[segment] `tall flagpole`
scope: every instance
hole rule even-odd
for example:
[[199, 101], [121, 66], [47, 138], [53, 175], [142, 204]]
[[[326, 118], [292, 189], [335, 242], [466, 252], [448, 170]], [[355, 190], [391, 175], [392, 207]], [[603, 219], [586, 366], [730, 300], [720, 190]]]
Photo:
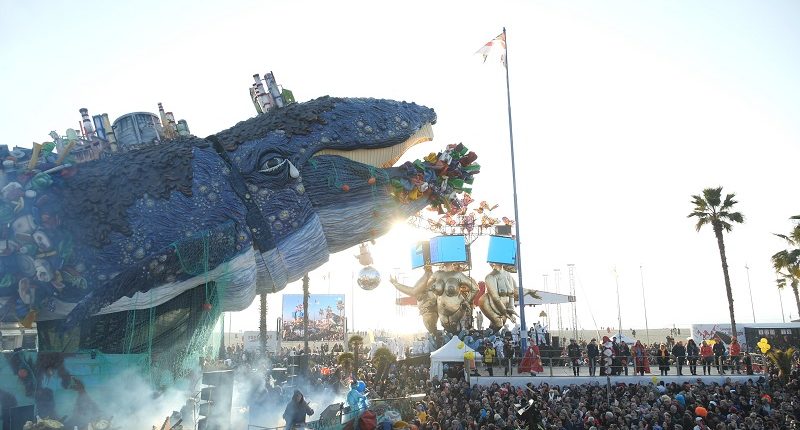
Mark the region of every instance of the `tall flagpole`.
[[504, 65], [506, 70], [507, 100], [509, 130], [513, 193], [514, 205], [516, 244], [516, 265], [518, 277], [518, 288], [520, 312], [519, 311], [521, 325], [520, 330], [520, 336], [521, 354], [524, 354], [527, 349], [527, 329], [525, 317], [524, 298], [523, 277], [521, 251], [520, 222], [517, 193], [515, 167], [515, 159], [512, 120], [510, 98], [510, 89], [508, 65], [508, 45], [505, 26], [503, 29], [503, 36], [505, 52], [504, 59]]
[[650, 341], [649, 332], [649, 328], [647, 314], [647, 309], [646, 304], [644, 284], [643, 277], [643, 268], [641, 264], [640, 266], [640, 271], [641, 285], [643, 301], [644, 311], [645, 323], [647, 342], [649, 345]]

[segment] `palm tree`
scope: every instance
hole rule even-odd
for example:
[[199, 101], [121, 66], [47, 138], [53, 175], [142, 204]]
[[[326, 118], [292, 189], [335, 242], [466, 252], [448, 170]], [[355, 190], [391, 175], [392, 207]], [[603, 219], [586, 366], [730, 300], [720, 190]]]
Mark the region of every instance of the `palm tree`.
[[732, 212], [733, 207], [737, 202], [733, 193], [726, 195], [723, 202], [722, 197], [722, 187], [704, 189], [701, 195], [692, 195], [693, 212], [688, 217], [698, 217], [696, 228], [698, 233], [704, 225], [711, 224], [719, 249], [729, 307], [732, 334], [735, 338], [737, 332], [734, 311], [734, 305], [723, 236], [723, 230], [729, 233], [732, 229], [732, 223], [744, 223], [744, 216], [739, 212]]
[[266, 318], [268, 309], [267, 306], [267, 298], [266, 293], [260, 293], [260, 322], [259, 326], [260, 344], [260, 348], [261, 356], [264, 357], [266, 356], [267, 335], [267, 322]]
[[363, 337], [358, 335], [354, 335], [349, 338], [348, 343], [349, 348], [353, 351], [354, 360], [354, 364], [353, 371], [354, 375], [357, 374], [358, 368], [358, 357], [360, 348], [363, 344]]
[[344, 370], [346, 374], [350, 374], [354, 361], [354, 355], [349, 352], [345, 352], [340, 354], [337, 358], [337, 362]]
[[796, 350], [790, 347], [785, 351], [774, 349], [770, 349], [765, 355], [778, 370], [778, 376], [781, 381], [785, 383], [788, 379], [792, 369], [793, 356]]
[[381, 347], [376, 350], [372, 361], [377, 371], [376, 379], [380, 382], [385, 378], [391, 365], [396, 362], [396, 356], [386, 347]]
[[309, 289], [309, 278], [307, 273], [302, 277], [303, 299], [303, 323], [304, 345], [304, 351], [306, 354], [309, 353], [308, 335], [308, 311]]
[[[770, 258], [774, 268], [779, 277], [777, 281], [779, 290], [785, 288], [787, 284], [791, 285], [796, 301], [799, 315], [800, 313], [800, 295], [798, 291], [798, 285], [800, 281], [800, 224], [796, 224], [789, 235], [774, 234], [782, 239], [795, 248], [779, 251]], [[789, 218], [793, 220], [800, 220], [800, 215]]]

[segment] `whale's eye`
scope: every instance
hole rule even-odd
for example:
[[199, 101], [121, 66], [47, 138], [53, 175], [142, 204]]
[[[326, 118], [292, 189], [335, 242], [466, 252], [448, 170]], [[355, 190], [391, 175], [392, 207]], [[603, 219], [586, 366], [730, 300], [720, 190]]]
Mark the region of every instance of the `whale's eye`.
[[260, 172], [266, 173], [270, 173], [276, 171], [288, 161], [286, 159], [279, 157], [272, 157], [262, 164]]

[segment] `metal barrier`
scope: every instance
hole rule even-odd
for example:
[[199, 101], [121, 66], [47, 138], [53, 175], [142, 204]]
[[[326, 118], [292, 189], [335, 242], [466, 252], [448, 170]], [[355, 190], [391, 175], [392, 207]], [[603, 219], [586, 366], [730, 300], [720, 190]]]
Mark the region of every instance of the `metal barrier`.
[[[719, 375], [721, 369], [724, 375], [738, 374], [747, 374], [743, 359], [745, 355], [749, 355], [751, 359], [753, 375], [761, 375], [765, 369], [764, 357], [760, 354], [742, 354], [737, 364], [730, 356], [724, 356], [722, 362], [718, 365], [714, 356], [710, 357], [708, 375]], [[574, 376], [571, 358], [560, 356], [556, 357], [541, 357], [542, 372], [533, 372], [538, 375], [559, 376]], [[530, 376], [529, 372], [520, 373], [519, 368], [523, 359], [515, 357], [511, 359], [497, 358], [491, 367], [491, 376]], [[660, 376], [658, 357], [654, 355], [648, 355], [648, 362], [649, 372], [645, 372], [643, 376]], [[627, 375], [634, 376], [638, 374], [634, 365], [633, 357], [628, 357], [627, 363], [618, 366], [621, 375]], [[579, 376], [591, 376], [588, 358], [584, 356], [580, 359], [578, 364]], [[667, 375], [678, 375], [676, 357], [670, 355], [668, 359], [668, 370]], [[475, 362], [475, 369], [481, 377], [490, 375], [489, 366], [484, 363]], [[697, 357], [696, 368], [697, 376], [703, 376], [703, 357]], [[691, 375], [688, 357], [683, 359], [682, 372], [684, 376]], [[595, 369], [593, 376], [599, 376], [601, 364], [598, 356], [594, 364]]]

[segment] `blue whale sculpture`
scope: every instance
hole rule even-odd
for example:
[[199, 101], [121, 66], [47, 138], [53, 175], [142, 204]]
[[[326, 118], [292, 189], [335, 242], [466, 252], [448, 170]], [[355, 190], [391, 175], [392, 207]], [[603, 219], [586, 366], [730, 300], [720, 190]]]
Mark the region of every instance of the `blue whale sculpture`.
[[458, 193], [467, 190], [478, 170], [474, 155], [461, 145], [449, 145], [447, 151], [393, 167], [408, 147], [431, 139], [436, 116], [432, 109], [411, 103], [383, 100], [322, 97], [313, 101], [291, 105], [250, 119], [207, 138], [184, 138], [82, 163], [49, 174], [53, 166], [42, 162], [33, 170], [5, 168], [0, 186], [0, 321], [64, 319], [63, 325], [68, 328], [93, 315], [153, 307], [166, 302], [189, 289], [207, 282], [225, 283], [224, 310], [242, 310], [261, 292], [276, 292], [328, 260], [329, 255], [383, 235], [397, 219], [403, 219], [431, 204], [450, 211]]

